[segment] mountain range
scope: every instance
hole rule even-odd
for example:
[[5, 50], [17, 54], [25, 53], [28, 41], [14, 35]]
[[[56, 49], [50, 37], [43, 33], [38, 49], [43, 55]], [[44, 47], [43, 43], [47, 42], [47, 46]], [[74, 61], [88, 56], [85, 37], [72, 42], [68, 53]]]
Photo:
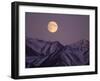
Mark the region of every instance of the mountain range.
[[72, 66], [85, 65], [89, 65], [89, 41], [87, 40], [80, 40], [74, 43], [69, 45], [65, 45], [65, 46], [60, 43], [61, 42], [55, 41], [46, 41], [37, 39], [27, 38], [26, 41], [26, 55], [25, 62], [26, 60], [25, 64], [26, 68], [42, 67], [49, 67], [64, 66]]

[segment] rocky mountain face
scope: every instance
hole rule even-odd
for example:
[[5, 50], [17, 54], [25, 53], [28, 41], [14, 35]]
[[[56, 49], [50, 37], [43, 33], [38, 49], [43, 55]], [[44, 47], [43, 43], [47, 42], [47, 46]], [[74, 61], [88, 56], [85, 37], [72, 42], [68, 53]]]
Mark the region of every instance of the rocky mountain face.
[[35, 39], [28, 38], [27, 40], [26, 38], [26, 68], [42, 67], [48, 67], [63, 66], [70, 66], [85, 65], [89, 65], [89, 41], [87, 40], [81, 40], [72, 44], [64, 46], [57, 41], [52, 42], [50, 41], [46, 41]]

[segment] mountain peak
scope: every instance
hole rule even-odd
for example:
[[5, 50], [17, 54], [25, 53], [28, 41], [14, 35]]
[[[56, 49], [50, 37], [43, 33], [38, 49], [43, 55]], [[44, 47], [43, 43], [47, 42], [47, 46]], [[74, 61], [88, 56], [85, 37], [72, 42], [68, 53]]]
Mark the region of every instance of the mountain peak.
[[32, 39], [28, 38], [27, 40], [26, 38], [26, 45], [28, 46], [37, 52], [45, 55], [55, 53], [53, 52], [57, 51], [63, 47], [64, 46], [57, 41], [51, 41], [53, 42], [49, 41], [46, 41], [38, 39]]
[[51, 42], [56, 45], [59, 45], [64, 46], [59, 42], [57, 41], [53, 41], [55, 42]]
[[89, 47], [89, 41], [84, 39], [82, 40], [80, 40], [72, 44], [69, 45], [73, 48], [77, 48], [84, 49], [84, 48], [88, 49]]

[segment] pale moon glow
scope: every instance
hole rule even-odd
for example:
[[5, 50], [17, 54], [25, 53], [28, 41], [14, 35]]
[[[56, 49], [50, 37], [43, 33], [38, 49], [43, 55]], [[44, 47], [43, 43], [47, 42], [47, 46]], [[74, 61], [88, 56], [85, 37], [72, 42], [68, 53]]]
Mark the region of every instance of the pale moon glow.
[[48, 24], [48, 31], [52, 33], [54, 33], [58, 30], [58, 26], [56, 22], [54, 21], [50, 21]]

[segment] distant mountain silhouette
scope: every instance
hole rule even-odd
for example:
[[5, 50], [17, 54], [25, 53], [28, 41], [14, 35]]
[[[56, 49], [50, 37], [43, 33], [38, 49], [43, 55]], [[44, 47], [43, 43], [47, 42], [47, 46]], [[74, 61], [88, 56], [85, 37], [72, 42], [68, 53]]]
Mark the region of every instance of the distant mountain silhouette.
[[84, 65], [88, 65], [89, 63], [89, 41], [87, 40], [81, 40], [72, 44], [64, 46], [57, 41], [51, 42], [52, 41], [47, 41], [36, 39], [27, 38], [26, 41], [26, 68], [42, 67], [48, 67], [63, 66], [69, 66]]

